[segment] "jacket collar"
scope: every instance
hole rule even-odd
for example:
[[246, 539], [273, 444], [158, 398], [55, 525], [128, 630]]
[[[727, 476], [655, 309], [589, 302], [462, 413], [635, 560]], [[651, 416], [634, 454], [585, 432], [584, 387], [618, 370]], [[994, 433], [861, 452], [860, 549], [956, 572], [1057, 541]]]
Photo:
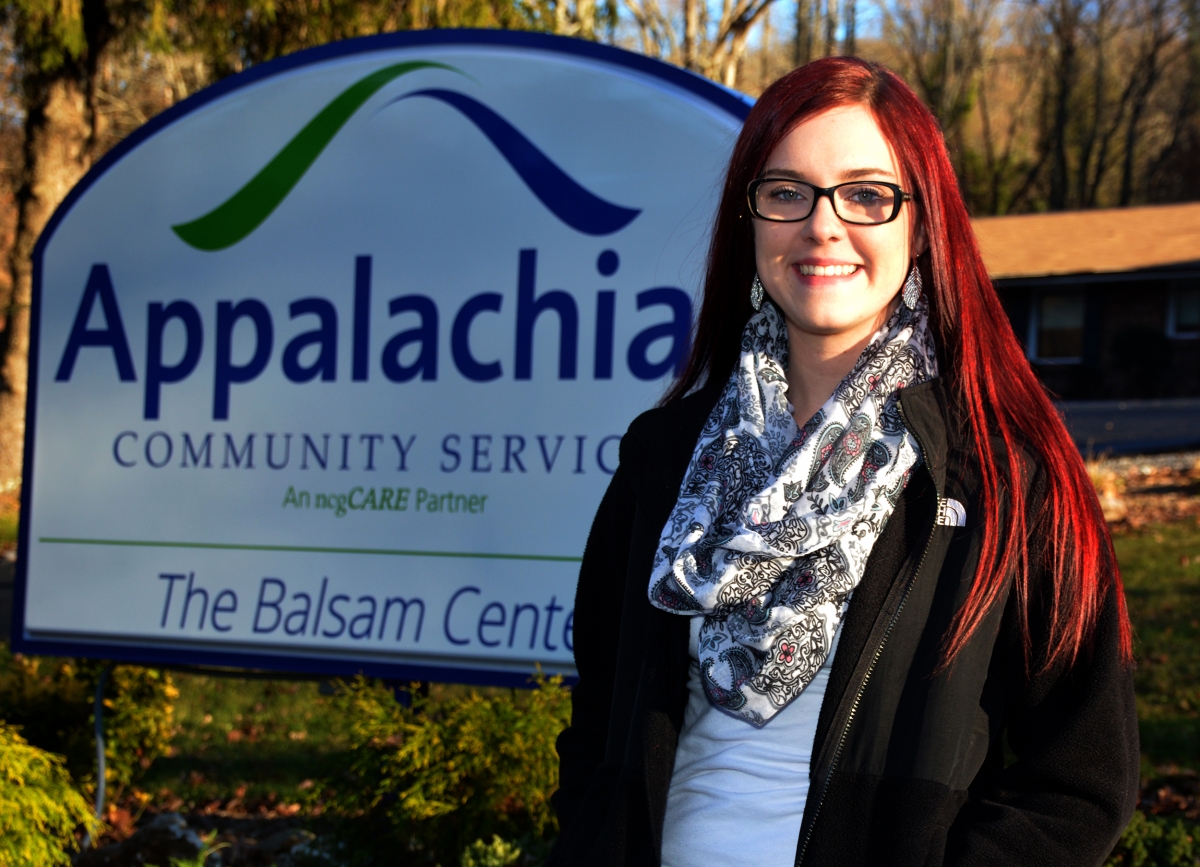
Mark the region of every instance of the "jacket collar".
[[917, 385], [902, 389], [899, 394], [900, 410], [907, 426], [919, 443], [927, 467], [933, 479], [939, 495], [946, 490], [948, 464], [950, 455], [949, 428], [944, 412], [948, 405], [947, 382], [943, 377], [936, 377]]
[[707, 385], [682, 399], [649, 411], [636, 419], [622, 442], [621, 461], [630, 469], [629, 478], [639, 502], [657, 520], [666, 521], [678, 497], [683, 480], [702, 429], [723, 390], [723, 383]]

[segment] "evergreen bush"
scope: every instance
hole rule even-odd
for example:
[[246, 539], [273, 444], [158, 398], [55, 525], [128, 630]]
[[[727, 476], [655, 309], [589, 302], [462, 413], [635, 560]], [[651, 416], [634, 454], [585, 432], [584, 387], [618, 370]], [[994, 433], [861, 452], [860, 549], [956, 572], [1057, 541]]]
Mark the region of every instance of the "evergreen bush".
[[[0, 705], [9, 723], [19, 725], [25, 738], [33, 745], [64, 757], [68, 773], [89, 788], [95, 785], [94, 694], [104, 664], [98, 662], [42, 657], [27, 657], [9, 652], [6, 646], [0, 645]], [[120, 665], [112, 669], [104, 694], [104, 724], [106, 743], [106, 778], [112, 797], [116, 797], [161, 755], [168, 754], [174, 729], [173, 702], [179, 695], [168, 673], [136, 666]]]
[[47, 867], [72, 864], [68, 852], [76, 848], [75, 831], [81, 826], [88, 831], [97, 830], [90, 806], [73, 785], [62, 758], [30, 745], [18, 732], [17, 728], [0, 721], [0, 867]]
[[[120, 665], [113, 669], [105, 692], [104, 707], [104, 722], [106, 741], [106, 777], [108, 785], [120, 792], [132, 783], [161, 755], [170, 755], [174, 730], [174, 702], [179, 695], [169, 673], [137, 666]], [[94, 715], [89, 714], [88, 725], [94, 732]], [[93, 671], [90, 680], [95, 683], [97, 673]]]
[[1199, 826], [1180, 819], [1146, 815], [1139, 811], [1135, 813], [1105, 867], [1200, 867], [1200, 845], [1198, 841]]
[[493, 835], [491, 842], [486, 844], [482, 839], [475, 840], [463, 853], [460, 862], [460, 867], [509, 867], [518, 863], [521, 856], [521, 849], [515, 844], [504, 841], [497, 835]]
[[[501, 857], [509, 853], [494, 851], [494, 837], [541, 842], [558, 829], [548, 798], [557, 787], [558, 760], [554, 742], [570, 718], [570, 695], [561, 678], [538, 676], [533, 690], [495, 690], [485, 694], [475, 691], [431, 699], [413, 691], [411, 708], [400, 705], [389, 687], [361, 678], [341, 686], [338, 702], [348, 722], [356, 757], [348, 777], [326, 783], [334, 794], [332, 807], [346, 813], [373, 814], [384, 826], [396, 846], [421, 852], [438, 864], [458, 864], [467, 852], [472, 859]], [[478, 851], [471, 848], [475, 842], [493, 838]]]

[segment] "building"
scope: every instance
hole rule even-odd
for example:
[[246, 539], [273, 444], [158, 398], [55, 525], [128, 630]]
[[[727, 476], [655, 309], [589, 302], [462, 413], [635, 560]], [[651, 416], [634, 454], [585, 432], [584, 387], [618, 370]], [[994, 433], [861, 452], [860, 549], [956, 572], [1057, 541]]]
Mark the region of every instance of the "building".
[[1157, 450], [1200, 445], [1200, 275], [1200, 203], [985, 218], [973, 222], [987, 266], [1015, 330], [1040, 378], [1063, 402], [1069, 424], [1082, 448], [1106, 448], [1114, 451]]

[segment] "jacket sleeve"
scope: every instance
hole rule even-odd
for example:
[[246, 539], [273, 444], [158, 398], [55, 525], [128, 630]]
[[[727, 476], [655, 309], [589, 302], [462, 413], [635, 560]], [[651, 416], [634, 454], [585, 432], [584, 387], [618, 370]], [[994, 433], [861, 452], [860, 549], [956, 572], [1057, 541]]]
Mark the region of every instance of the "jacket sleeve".
[[587, 791], [605, 754], [616, 667], [619, 632], [635, 507], [635, 499], [623, 461], [619, 466], [598, 509], [585, 548], [575, 599], [573, 638], [578, 681], [572, 691], [572, 715], [570, 724], [557, 739], [560, 768], [559, 788], [551, 798], [563, 833], [568, 829], [586, 797]]
[[[1010, 598], [992, 664], [992, 674], [1004, 683], [1005, 705], [1003, 738], [995, 744], [992, 758], [971, 788], [969, 799], [950, 830], [946, 864], [961, 867], [991, 865], [1101, 865], [1111, 851], [1136, 807], [1140, 764], [1138, 727], [1130, 665], [1120, 657], [1120, 637], [1123, 608], [1113, 589], [1104, 604], [1090, 650], [1083, 650], [1073, 666], [1027, 677], [1014, 598]], [[1046, 634], [1036, 611], [1030, 612], [1032, 634]]]

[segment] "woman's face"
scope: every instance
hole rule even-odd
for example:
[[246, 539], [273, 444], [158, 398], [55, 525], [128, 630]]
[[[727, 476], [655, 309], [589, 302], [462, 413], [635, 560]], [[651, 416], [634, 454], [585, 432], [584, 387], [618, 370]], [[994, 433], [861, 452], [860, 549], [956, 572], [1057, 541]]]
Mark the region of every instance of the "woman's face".
[[[763, 288], [784, 312], [790, 332], [816, 336], [842, 336], [849, 342], [865, 341], [888, 320], [909, 269], [911, 258], [924, 250], [924, 234], [919, 227], [914, 235], [914, 203], [902, 204], [898, 218], [889, 223], [862, 226], [843, 223], [835, 213], [828, 197], [820, 197], [811, 216], [800, 222], [786, 223], [754, 219], [756, 262]], [[894, 155], [868, 108], [852, 105], [829, 110], [800, 123], [771, 151], [761, 176], [795, 178], [824, 189], [848, 181], [865, 180], [887, 181], [904, 187]]]

